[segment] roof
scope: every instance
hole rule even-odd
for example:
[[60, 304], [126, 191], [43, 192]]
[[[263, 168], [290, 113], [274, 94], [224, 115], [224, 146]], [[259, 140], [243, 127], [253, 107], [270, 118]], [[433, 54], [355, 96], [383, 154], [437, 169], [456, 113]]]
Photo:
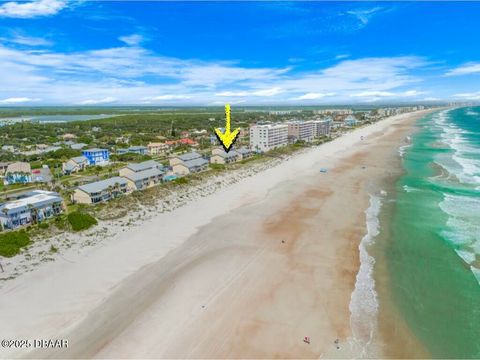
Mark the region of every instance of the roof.
[[202, 158], [198, 158], [187, 161], [184, 161], [184, 165], [189, 168], [191, 168], [201, 166], [208, 164], [208, 162], [206, 159]]
[[247, 154], [252, 153], [252, 150], [251, 150], [247, 148], [238, 148], [240, 149], [236, 149], [236, 153], [237, 152], [243, 155], [243, 154]]
[[130, 174], [125, 175], [124, 177], [134, 182], [150, 178], [150, 177], [162, 175], [162, 171], [156, 168], [151, 168], [146, 170], [137, 172]]
[[148, 148], [144, 146], [132, 146], [127, 149], [129, 150], [145, 150]]
[[232, 150], [227, 153], [225, 151], [219, 152], [215, 154], [212, 155], [212, 157], [217, 155], [222, 157], [225, 158], [229, 158], [238, 157], [240, 154], [236, 151]]
[[3, 212], [2, 209], [7, 209], [7, 214], [15, 210], [15, 212], [28, 208], [30, 205], [34, 207], [39, 207], [43, 205], [59, 202], [62, 202], [63, 200], [58, 193], [40, 190], [36, 190], [31, 192], [32, 196], [23, 197], [14, 201], [8, 202], [0, 206], [0, 216]]
[[149, 169], [154, 168], [158, 168], [162, 167], [162, 165], [153, 160], [149, 160], [139, 163], [131, 163], [127, 165], [127, 168], [135, 172], [143, 171]]
[[86, 162], [89, 160], [84, 156], [77, 156], [79, 157], [74, 157], [69, 160], [73, 161], [77, 163]]
[[14, 162], [16, 163], [9, 164], [6, 171], [8, 173], [22, 172], [27, 173], [31, 173], [31, 167], [29, 163], [23, 162]]
[[107, 149], [93, 148], [89, 148], [91, 149], [86, 149], [81, 152], [99, 152], [108, 151]]
[[107, 189], [111, 186], [115, 186], [115, 184], [125, 185], [128, 183], [127, 182], [124, 178], [116, 176], [118, 177], [114, 177], [107, 179], [91, 183], [80, 186], [77, 188], [89, 194], [103, 191]]
[[195, 152], [189, 152], [191, 153], [187, 153], [180, 155], [174, 156], [177, 158], [183, 161], [189, 161], [195, 159], [201, 158], [202, 157], [199, 153]]
[[75, 144], [71, 144], [70, 147], [73, 149], [81, 149], [86, 146], [88, 145], [84, 143], [73, 143]]

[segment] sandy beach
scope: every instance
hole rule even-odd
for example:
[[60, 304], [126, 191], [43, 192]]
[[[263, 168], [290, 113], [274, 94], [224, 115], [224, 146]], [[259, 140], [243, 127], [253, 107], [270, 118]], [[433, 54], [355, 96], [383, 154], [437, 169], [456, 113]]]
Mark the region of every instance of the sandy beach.
[[[360, 266], [359, 244], [367, 232], [366, 211], [371, 205], [371, 196], [381, 196], [382, 185], [398, 176], [398, 147], [403, 145], [414, 121], [427, 112], [399, 115], [353, 131], [335, 140], [295, 156], [279, 165], [242, 180], [209, 196], [195, 200], [173, 211], [159, 214], [137, 227], [127, 230], [87, 251], [58, 260], [4, 284], [0, 291], [0, 338], [5, 339], [68, 339], [68, 349], [0, 349], [0, 357], [102, 358], [319, 358], [397, 355], [395, 341], [375, 336], [377, 318], [363, 316], [365, 309], [352, 316], [352, 296]], [[303, 341], [305, 336], [310, 337], [310, 345]], [[319, 172], [320, 168], [329, 169], [326, 173]]]

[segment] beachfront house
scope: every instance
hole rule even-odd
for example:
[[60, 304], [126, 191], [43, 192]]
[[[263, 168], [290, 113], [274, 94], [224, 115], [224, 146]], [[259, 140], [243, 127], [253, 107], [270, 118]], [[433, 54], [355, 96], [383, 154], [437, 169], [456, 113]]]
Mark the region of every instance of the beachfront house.
[[77, 156], [79, 157], [74, 157], [62, 164], [62, 169], [64, 174], [67, 175], [83, 170], [87, 167], [89, 166], [89, 162], [87, 158], [84, 156]]
[[226, 152], [221, 148], [216, 148], [212, 150], [212, 154], [210, 158], [210, 162], [213, 164], [228, 164], [243, 160], [241, 154], [236, 151], [232, 149], [228, 153]]
[[0, 205], [0, 223], [4, 229], [14, 229], [20, 226], [41, 222], [51, 217], [58, 215], [64, 211], [64, 205], [63, 200], [58, 193], [41, 190], [35, 190], [22, 195], [15, 200]]
[[94, 204], [110, 200], [116, 197], [120, 196], [129, 192], [128, 183], [126, 179], [121, 177], [113, 177], [108, 179], [82, 185], [75, 189], [72, 198], [73, 202], [85, 204]]
[[149, 160], [139, 163], [129, 163], [128, 165], [124, 167], [119, 170], [119, 175], [123, 177], [127, 175], [152, 169], [157, 169], [163, 171], [163, 165], [153, 160]]
[[104, 166], [109, 164], [109, 151], [106, 149], [95, 148], [91, 148], [82, 151], [82, 155], [86, 157], [90, 166], [94, 166], [98, 165], [100, 166]]
[[176, 155], [170, 158], [170, 165], [175, 175], [186, 175], [206, 170], [208, 167], [208, 161], [202, 157], [202, 155], [196, 152], [191, 152], [183, 154], [179, 155]]
[[241, 160], [244, 160], [249, 158], [253, 156], [254, 154], [255, 153], [251, 150], [247, 148], [243, 147], [244, 148], [239, 148], [235, 150], [241, 156]]
[[141, 171], [125, 174], [127, 175], [122, 176], [127, 180], [128, 184], [129, 190], [133, 191], [136, 190], [143, 190], [152, 187], [161, 183], [164, 173], [163, 171], [155, 167]]
[[4, 185], [17, 184], [24, 184], [32, 182], [32, 176], [31, 167], [29, 163], [23, 162], [15, 162], [8, 165], [5, 172], [4, 181]]
[[197, 158], [195, 159], [189, 160], [175, 165], [172, 167], [174, 174], [179, 175], [186, 175], [203, 171], [207, 169], [209, 164], [208, 160], [207, 160], [203, 158]]

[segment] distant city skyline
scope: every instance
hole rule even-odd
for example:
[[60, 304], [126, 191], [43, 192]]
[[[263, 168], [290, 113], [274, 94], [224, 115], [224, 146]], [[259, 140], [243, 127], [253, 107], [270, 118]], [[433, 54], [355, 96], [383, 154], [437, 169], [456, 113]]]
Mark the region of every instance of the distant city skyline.
[[370, 104], [454, 101], [480, 101], [480, 51], [477, 46], [480, 4], [473, 2], [464, 3], [326, 2], [138, 2], [39, 0], [35, 1], [0, 3], [0, 106], [87, 105], [149, 105], [153, 106], [210, 105], [284, 105]]

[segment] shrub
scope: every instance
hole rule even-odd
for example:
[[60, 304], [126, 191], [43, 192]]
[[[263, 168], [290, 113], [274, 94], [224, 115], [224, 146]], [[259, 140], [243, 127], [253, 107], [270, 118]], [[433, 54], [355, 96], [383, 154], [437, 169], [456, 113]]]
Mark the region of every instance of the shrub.
[[177, 184], [187, 184], [189, 180], [184, 177], [179, 177], [181, 178], [177, 178], [171, 181], [174, 183]]
[[26, 246], [31, 243], [30, 238], [27, 233], [23, 230], [19, 231], [0, 234], [0, 255], [6, 257], [12, 257], [18, 254], [21, 248]]
[[210, 168], [214, 170], [225, 170], [225, 168], [226, 168], [224, 164], [218, 164], [212, 163], [208, 165], [210, 166]]
[[67, 217], [69, 224], [70, 224], [73, 231], [80, 231], [85, 230], [91, 227], [92, 226], [97, 224], [97, 220], [92, 216], [86, 213], [82, 213], [78, 211], [76, 211], [69, 213]]
[[43, 223], [39, 223], [38, 226], [39, 228], [43, 229], [47, 229], [49, 226], [49, 224], [45, 222], [41, 222]]

